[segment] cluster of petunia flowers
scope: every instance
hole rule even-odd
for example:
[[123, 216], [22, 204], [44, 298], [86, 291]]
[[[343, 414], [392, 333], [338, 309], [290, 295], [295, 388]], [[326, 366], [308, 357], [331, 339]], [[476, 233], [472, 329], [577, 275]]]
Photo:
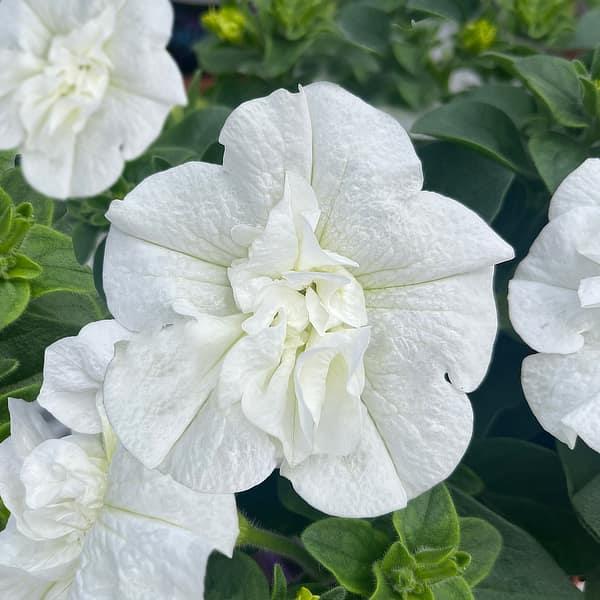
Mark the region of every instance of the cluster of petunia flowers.
[[[130, 599], [143, 597], [200, 598], [206, 561], [213, 549], [231, 555], [239, 530], [233, 493], [252, 488], [277, 469], [306, 501], [327, 514], [369, 518], [398, 509], [451, 474], [471, 440], [472, 412], [467, 393], [477, 388], [488, 367], [497, 327], [492, 281], [495, 264], [513, 258], [513, 251], [475, 213], [447, 197], [424, 191], [421, 165], [407, 134], [395, 120], [333, 84], [316, 83], [292, 93], [282, 90], [240, 106], [230, 115], [219, 137], [225, 149], [222, 165], [192, 162], [147, 178], [123, 200], [114, 201], [107, 215], [111, 223], [104, 263], [104, 287], [113, 320], [89, 324], [75, 337], [58, 341], [46, 350], [42, 389], [36, 403], [10, 400], [11, 436], [0, 445], [0, 495], [12, 515], [0, 539], [0, 592], [12, 598]], [[127, 160], [141, 153], [158, 133], [171, 106], [185, 101], [180, 75], [164, 49], [173, 19], [167, 0], [64, 0], [1, 0], [0, 11], [0, 143], [20, 150], [27, 179], [51, 196], [91, 195], [111, 185]], [[532, 295], [518, 293], [533, 280], [539, 293], [539, 336], [549, 334], [543, 317], [555, 306], [555, 337], [539, 350], [576, 353], [595, 313], [594, 238], [591, 232], [588, 245], [572, 249], [579, 282], [561, 305], [562, 288], [547, 296], [533, 248], [511, 287], [511, 312], [519, 330], [519, 306], [531, 304]], [[597, 163], [588, 163], [558, 191], [549, 228], [566, 237], [557, 221], [571, 218], [592, 232], [597, 214], [578, 216], [572, 200], [593, 174], [598, 183]], [[573, 326], [565, 326], [562, 314], [578, 294], [581, 301], [573, 311]], [[550, 360], [578, 360], [580, 353]], [[593, 327], [586, 332], [593, 353]]]

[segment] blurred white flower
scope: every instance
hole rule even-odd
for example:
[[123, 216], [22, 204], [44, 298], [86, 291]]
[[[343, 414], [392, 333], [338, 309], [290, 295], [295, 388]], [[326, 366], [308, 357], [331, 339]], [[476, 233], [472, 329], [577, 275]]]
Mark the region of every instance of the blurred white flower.
[[475, 70], [466, 68], [459, 68], [451, 72], [448, 81], [448, 89], [451, 94], [457, 94], [470, 89], [481, 86], [483, 82], [481, 77]]
[[231, 555], [239, 531], [233, 495], [202, 495], [176, 483], [169, 477], [146, 469], [118, 444], [103, 414], [100, 386], [115, 341], [125, 338], [128, 333], [113, 321], [102, 321], [86, 326], [78, 337], [62, 339], [48, 348], [40, 403], [68, 422], [71, 432], [44, 411], [39, 404], [10, 399], [11, 436], [0, 445], [0, 494], [11, 515], [7, 527], [0, 535], [0, 590], [4, 597], [28, 599], [69, 598], [73, 600], [118, 598], [123, 600], [150, 597], [192, 600], [202, 598], [204, 568], [213, 548]]
[[517, 269], [509, 287], [510, 316], [513, 326], [526, 343], [539, 352], [523, 360], [522, 383], [530, 407], [544, 428], [570, 447], [574, 446], [579, 435], [592, 449], [600, 452], [600, 372], [598, 368], [600, 353], [600, 159], [589, 159], [566, 178], [556, 191], [549, 208], [549, 223], [542, 231]]
[[119, 177], [125, 161], [139, 156], [159, 134], [167, 114], [174, 105], [187, 103], [180, 71], [165, 49], [171, 33], [174, 12], [168, 0], [1, 0], [0, 5], [0, 148], [17, 149], [21, 153], [24, 174], [33, 187], [51, 197], [92, 196], [111, 186]]
[[223, 167], [194, 162], [148, 178], [123, 201], [112, 203], [108, 216], [112, 223], [105, 258], [105, 287], [112, 314], [126, 327], [141, 332], [128, 343], [118, 344], [104, 390], [108, 416], [124, 446], [148, 467], [156, 467], [191, 488], [213, 492], [245, 489], [261, 482], [277, 465], [304, 499], [329, 514], [363, 516], [388, 513], [451, 474], [470, 440], [473, 414], [465, 392], [475, 388], [486, 372], [497, 326], [492, 286], [493, 264], [512, 257], [512, 251], [475, 213], [439, 194], [422, 192], [422, 168], [405, 130], [392, 118], [332, 84], [319, 83], [292, 94], [282, 90], [239, 106], [227, 120], [219, 138], [225, 147]]

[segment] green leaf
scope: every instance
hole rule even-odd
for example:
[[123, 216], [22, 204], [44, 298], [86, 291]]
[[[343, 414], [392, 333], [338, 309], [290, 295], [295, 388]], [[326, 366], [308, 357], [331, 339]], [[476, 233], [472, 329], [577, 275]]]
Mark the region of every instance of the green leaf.
[[0, 331], [20, 317], [27, 307], [30, 297], [30, 287], [29, 282], [16, 280], [0, 280]]
[[501, 165], [469, 148], [448, 142], [436, 142], [420, 148], [419, 155], [422, 161], [425, 179], [424, 189], [437, 192], [461, 202], [476, 212], [489, 223], [498, 215], [507, 192], [514, 180], [514, 173]]
[[595, 557], [600, 556], [600, 545], [581, 525], [571, 504], [563, 471], [558, 455], [549, 449], [528, 442], [505, 438], [473, 441], [465, 462], [484, 480], [485, 490], [478, 498], [490, 508], [531, 534], [545, 547], [565, 570], [572, 573], [583, 572], [595, 564]]
[[540, 101], [544, 103], [557, 122], [567, 127], [582, 128], [587, 127], [589, 123], [585, 113], [582, 90], [577, 72], [573, 64], [566, 59], [542, 55], [536, 55], [514, 60], [513, 67], [515, 72]]
[[15, 203], [28, 202], [33, 206], [33, 213], [36, 223], [46, 225], [52, 225], [55, 208], [52, 200], [36, 191], [25, 181], [20, 168], [13, 168], [6, 171], [0, 175], [0, 185], [12, 198]]
[[536, 107], [534, 99], [526, 89], [512, 85], [502, 84], [486, 84], [472, 89], [459, 96], [460, 99], [480, 102], [494, 106], [509, 116], [519, 130], [536, 114]]
[[413, 126], [412, 133], [428, 135], [440, 139], [457, 142], [466, 145], [517, 172], [529, 174], [529, 161], [523, 149], [519, 133], [511, 119], [502, 111], [493, 106], [479, 102], [469, 101], [457, 101], [436, 109], [419, 118]]
[[98, 228], [86, 223], [77, 223], [72, 230], [72, 239], [73, 249], [77, 262], [82, 265], [86, 263], [95, 248], [99, 233]]
[[475, 496], [481, 493], [485, 487], [483, 482], [472, 469], [461, 463], [453, 473], [449, 477], [446, 482], [448, 484], [471, 496]]
[[346, 40], [369, 51], [380, 53], [385, 52], [389, 44], [390, 28], [390, 20], [387, 14], [371, 6], [366, 2], [354, 2], [344, 5], [338, 16], [338, 25]]
[[555, 132], [548, 132], [544, 134], [532, 137], [529, 142], [529, 150], [535, 165], [542, 179], [550, 192], [554, 193], [563, 179], [580, 165], [587, 158], [587, 152], [585, 146], [569, 137]]
[[600, 567], [590, 573], [586, 574], [585, 581], [585, 600], [600, 600]]
[[[579, 600], [582, 594], [570, 583], [568, 576], [536, 540], [527, 533], [488, 509], [472, 498], [457, 491], [453, 491], [454, 502], [460, 515], [480, 518], [488, 522], [498, 530], [503, 540], [502, 550], [489, 576], [475, 588], [476, 600]], [[505, 465], [514, 464], [506, 460]]]
[[573, 450], [562, 444], [557, 444], [560, 458], [566, 475], [570, 499], [578, 515], [600, 542], [600, 454], [596, 452], [579, 440]]
[[53, 292], [31, 300], [25, 313], [2, 332], [0, 339], [0, 359], [13, 359], [18, 361], [19, 365], [8, 381], [9, 383], [30, 377], [42, 371], [44, 353], [47, 346], [63, 337], [76, 335], [83, 326], [90, 322], [106, 318], [106, 310], [94, 295], [64, 292]]
[[32, 280], [38, 277], [42, 272], [41, 266], [23, 254], [14, 254], [15, 264], [6, 272], [7, 278], [12, 280], [17, 279], [28, 280]]
[[408, 0], [407, 7], [408, 9], [427, 13], [432, 15], [450, 19], [460, 22], [466, 20], [473, 11], [476, 6], [475, 2], [467, 0]]
[[311, 506], [296, 493], [290, 481], [280, 476], [277, 480], [277, 492], [280, 501], [287, 510], [294, 513], [302, 516], [312, 521], [316, 521], [328, 516]]
[[4, 379], [12, 373], [18, 366], [18, 361], [14, 359], [8, 359], [2, 358], [4, 359], [0, 359], [0, 381]]
[[307, 551], [317, 560], [333, 573], [339, 583], [351, 592], [366, 595], [370, 594], [373, 589], [372, 565], [383, 557], [389, 545], [389, 541], [385, 535], [376, 529], [367, 521], [337, 518], [326, 518], [311, 525], [304, 531], [301, 537]]
[[382, 567], [380, 563], [376, 563], [373, 568], [376, 583], [374, 592], [369, 598], [369, 600], [398, 600], [398, 596], [389, 583], [386, 576], [382, 571]]
[[[154, 144], [153, 148], [177, 148], [191, 151], [200, 158], [217, 139], [225, 121], [231, 112], [229, 108], [221, 106], [211, 106], [206, 108], [192, 112], [179, 123], [165, 131]], [[151, 150], [152, 154], [163, 157], [172, 164], [179, 164], [172, 162], [173, 155], [166, 154], [156, 150]]]
[[216, 553], [212, 554], [209, 560], [206, 574], [204, 600], [269, 600], [269, 584], [256, 562], [242, 552], [236, 551], [231, 559]]
[[411, 552], [415, 553], [425, 549], [450, 549], [458, 547], [460, 538], [459, 533], [459, 521], [450, 495], [445, 485], [440, 485], [410, 501], [406, 508], [393, 514], [393, 523], [398, 533]]
[[273, 582], [271, 594], [271, 600], [287, 600], [287, 581], [285, 575], [281, 567], [278, 563], [274, 565], [273, 576]]
[[432, 590], [435, 600], [475, 600], [469, 584], [461, 577], [454, 577], [435, 584], [432, 586]]
[[346, 590], [342, 587], [336, 587], [326, 592], [320, 596], [320, 600], [346, 600], [348, 595]]
[[580, 49], [594, 49], [600, 45], [600, 7], [598, 7], [584, 12], [578, 22], [572, 39], [569, 43], [569, 47]]
[[460, 518], [460, 549], [471, 556], [471, 561], [463, 576], [470, 586], [474, 587], [489, 575], [502, 549], [502, 536], [492, 525], [481, 519], [470, 517]]
[[43, 271], [40, 277], [31, 283], [32, 297], [38, 297], [49, 292], [60, 291], [66, 291], [94, 293], [95, 289], [91, 272], [89, 268], [81, 265], [75, 259], [72, 242], [70, 237], [48, 227], [40, 225], [34, 225], [28, 233], [19, 250], [32, 259], [42, 267]]

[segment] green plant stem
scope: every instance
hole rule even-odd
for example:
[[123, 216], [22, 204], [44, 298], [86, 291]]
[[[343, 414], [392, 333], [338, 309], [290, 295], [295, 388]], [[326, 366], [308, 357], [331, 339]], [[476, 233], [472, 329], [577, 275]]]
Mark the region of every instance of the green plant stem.
[[286, 537], [254, 526], [247, 520], [243, 514], [238, 513], [240, 531], [236, 545], [239, 546], [249, 546], [260, 549], [269, 551], [291, 560], [299, 566], [310, 576], [318, 580], [322, 580], [325, 574], [319, 565], [301, 545]]

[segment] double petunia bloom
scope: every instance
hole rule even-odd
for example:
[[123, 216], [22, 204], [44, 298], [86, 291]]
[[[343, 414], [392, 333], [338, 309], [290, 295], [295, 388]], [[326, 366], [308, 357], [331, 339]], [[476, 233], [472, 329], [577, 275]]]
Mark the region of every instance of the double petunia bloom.
[[122, 201], [114, 201], [107, 215], [112, 224], [105, 256], [104, 285], [112, 315], [135, 335], [119, 344], [108, 371], [103, 394], [109, 420], [124, 447], [148, 468], [161, 471], [187, 487], [206, 493], [236, 492], [258, 484], [277, 467], [306, 501], [330, 515], [373, 516], [396, 510], [452, 473], [470, 441], [473, 415], [466, 393], [476, 388], [487, 370], [497, 325], [492, 284], [494, 264], [512, 258], [514, 252], [476, 214], [449, 198], [423, 191], [421, 165], [407, 134], [395, 120], [334, 85], [319, 82], [292, 93], [281, 90], [235, 109], [219, 136], [225, 150], [222, 166], [193, 162], [148, 178]]
[[129, 335], [113, 321], [102, 321], [85, 326], [78, 337], [64, 339], [47, 348], [43, 386], [37, 403], [10, 400], [11, 437], [0, 444], [0, 494], [11, 515], [6, 528], [0, 535], [0, 597], [26, 600], [49, 599], [95, 600], [120, 598], [124, 600], [152, 596], [185, 600], [202, 597], [204, 572], [209, 555], [215, 549], [231, 555], [239, 531], [234, 497], [230, 495], [202, 495], [178, 484], [160, 473], [146, 469], [119, 444], [106, 420], [102, 402], [102, 382], [115, 342]]
[[0, 5], [0, 149], [17, 149], [22, 156], [22, 169], [31, 185], [46, 195], [62, 199], [74, 196], [92, 196], [103, 191], [117, 180], [126, 161], [138, 157], [158, 135], [171, 108], [187, 102], [180, 70], [165, 49], [171, 34], [174, 13], [168, 0], [1, 0]]

